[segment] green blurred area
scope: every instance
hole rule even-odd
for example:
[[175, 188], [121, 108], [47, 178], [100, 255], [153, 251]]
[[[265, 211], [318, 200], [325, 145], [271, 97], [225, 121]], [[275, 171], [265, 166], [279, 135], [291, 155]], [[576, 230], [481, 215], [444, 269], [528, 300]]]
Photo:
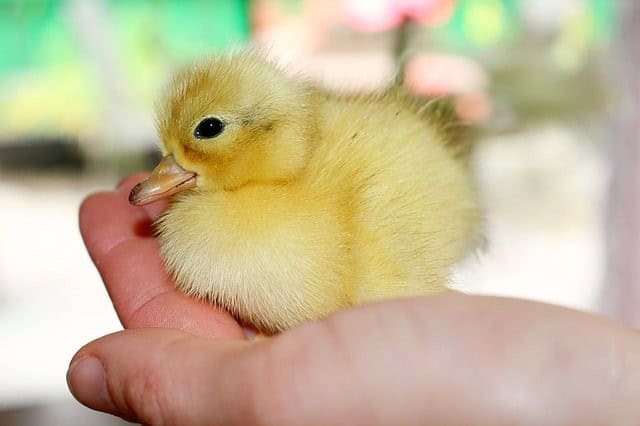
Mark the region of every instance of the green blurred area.
[[[152, 53], [183, 59], [205, 51], [214, 51], [245, 40], [249, 37], [248, 0], [220, 0], [216, 1], [178, 0], [112, 0], [107, 2], [108, 22], [112, 26], [115, 45], [128, 62], [146, 62]], [[82, 61], [82, 55], [66, 12], [71, 2], [64, 0], [0, 0], [0, 75], [27, 67], [49, 67], [65, 62]]]
[[[488, 48], [494, 48], [502, 46], [522, 37], [524, 28], [520, 13], [525, 3], [532, 4], [532, 0], [459, 0], [453, 17], [447, 24], [432, 31], [432, 35], [436, 43], [450, 48], [461, 49], [472, 52]], [[577, 38], [586, 45], [596, 45], [608, 42], [614, 34], [617, 20], [615, 3], [610, 0], [582, 0], [582, 7], [576, 9], [574, 14], [563, 25], [562, 31], [570, 33], [572, 37]]]
[[[93, 126], [98, 106], [106, 90], [95, 67], [100, 65], [91, 62], [96, 53], [86, 49], [99, 49], [104, 46], [88, 46], [79, 39], [83, 36], [74, 25], [72, 8], [84, 6], [77, 2], [58, 0], [0, 0], [0, 89], [4, 94], [0, 99], [0, 138], [48, 132], [71, 134], [88, 131]], [[181, 0], [113, 0], [93, 4], [103, 8], [106, 15], [102, 17], [108, 36], [107, 42], [111, 51], [117, 52], [117, 59], [131, 92], [130, 96], [137, 104], [149, 108], [168, 69], [201, 54], [210, 54], [232, 45], [244, 43], [249, 37], [248, 0], [221, 0], [215, 1]], [[64, 112], [59, 108], [64, 99]]]

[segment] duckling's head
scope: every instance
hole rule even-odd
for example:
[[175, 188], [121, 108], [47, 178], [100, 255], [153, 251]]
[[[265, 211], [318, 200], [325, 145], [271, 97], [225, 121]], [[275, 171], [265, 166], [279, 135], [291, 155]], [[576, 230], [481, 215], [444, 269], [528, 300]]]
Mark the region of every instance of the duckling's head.
[[244, 52], [228, 55], [187, 67], [175, 76], [170, 91], [159, 107], [157, 119], [164, 158], [148, 179], [135, 187], [130, 196], [130, 201], [137, 205], [145, 204], [186, 189], [195, 188], [201, 191], [234, 190], [251, 183], [277, 184], [295, 179], [304, 168], [310, 156], [312, 137], [315, 127], [311, 105], [311, 89], [303, 82], [287, 76], [273, 63], [257, 52]]

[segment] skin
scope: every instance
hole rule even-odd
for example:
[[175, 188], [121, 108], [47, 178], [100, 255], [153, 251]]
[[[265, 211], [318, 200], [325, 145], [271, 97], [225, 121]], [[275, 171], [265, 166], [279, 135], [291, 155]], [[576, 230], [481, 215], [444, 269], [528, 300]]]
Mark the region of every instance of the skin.
[[304, 325], [272, 339], [248, 341], [241, 327], [226, 313], [178, 293], [162, 268], [157, 244], [149, 232], [151, 222], [165, 206], [157, 203], [136, 209], [126, 202], [130, 188], [144, 176], [138, 175], [125, 180], [116, 191], [92, 195], [83, 203], [80, 213], [80, 227], [88, 249], [106, 285], [125, 330], [90, 342], [74, 356], [67, 377], [72, 394], [86, 406], [144, 424], [274, 425], [378, 424], [409, 425], [628, 425], [640, 423], [640, 336], [633, 330], [604, 318], [545, 304], [502, 298], [450, 294], [380, 303], [340, 312], [320, 321]]

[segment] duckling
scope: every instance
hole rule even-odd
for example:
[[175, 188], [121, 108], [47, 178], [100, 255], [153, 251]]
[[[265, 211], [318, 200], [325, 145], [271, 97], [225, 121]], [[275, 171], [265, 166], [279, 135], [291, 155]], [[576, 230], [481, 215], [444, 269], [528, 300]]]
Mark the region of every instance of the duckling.
[[431, 294], [447, 290], [451, 266], [462, 259], [477, 239], [480, 215], [464, 144], [456, 143], [449, 130], [455, 127], [452, 116], [434, 103], [421, 103], [397, 87], [370, 94], [349, 95], [332, 92], [300, 78], [290, 76], [260, 52], [251, 50], [227, 54], [183, 69], [176, 76], [156, 115], [164, 158], [148, 178], [131, 190], [130, 203], [140, 206], [171, 195], [170, 206], [156, 223], [161, 254], [179, 289], [191, 295], [219, 304], [245, 323], [255, 326], [262, 334], [271, 335], [350, 306], [388, 298]]

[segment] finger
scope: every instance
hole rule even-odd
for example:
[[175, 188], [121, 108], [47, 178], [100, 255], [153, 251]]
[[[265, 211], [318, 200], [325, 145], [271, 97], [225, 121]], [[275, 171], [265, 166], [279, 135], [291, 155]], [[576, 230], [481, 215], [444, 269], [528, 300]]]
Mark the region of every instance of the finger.
[[100, 262], [112, 248], [124, 242], [152, 237], [152, 223], [147, 213], [142, 209], [137, 209], [127, 204], [119, 194], [112, 192], [102, 192], [91, 195], [83, 201], [80, 208], [79, 219], [80, 230], [90, 255], [95, 262]]
[[147, 327], [174, 327], [197, 335], [209, 337], [220, 336], [241, 338], [245, 335], [232, 317], [211, 304], [194, 300], [176, 291], [161, 262], [157, 243], [152, 236], [152, 222], [149, 214], [146, 210], [129, 205], [125, 190], [143, 176], [139, 175], [124, 181], [119, 192], [98, 193], [89, 197], [83, 202], [80, 211], [80, 229], [88, 250], [102, 277], [122, 323], [126, 328]]
[[99, 269], [120, 319], [126, 328], [156, 327], [167, 327], [182, 330], [203, 337], [215, 337], [244, 338], [244, 333], [233, 317], [213, 304], [205, 301], [199, 301], [176, 290], [174, 284], [165, 271], [160, 258], [157, 242], [151, 238], [138, 241], [130, 241], [113, 248], [99, 265]]
[[[74, 356], [67, 374], [68, 385], [75, 398], [86, 406], [144, 424], [275, 425], [319, 425], [344, 423], [345, 418], [356, 420], [352, 424], [371, 424], [361, 421], [371, 415], [369, 401], [363, 401], [357, 387], [358, 381], [352, 382], [341, 349], [326, 346], [328, 336], [313, 332], [312, 328], [289, 339], [275, 338], [254, 343], [224, 340], [206, 340], [188, 336], [175, 330], [155, 329], [128, 330], [101, 338], [87, 345]], [[358, 410], [354, 418], [352, 410]], [[361, 408], [356, 405], [365, 402]]]
[[247, 383], [243, 382], [244, 370], [253, 366], [245, 343], [236, 341], [214, 341], [195, 338], [173, 330], [146, 329], [142, 330], [129, 330], [104, 337], [86, 346], [74, 357], [67, 375], [68, 384], [73, 395], [82, 403], [90, 408], [114, 414], [129, 420], [146, 424], [205, 424], [218, 425], [249, 424], [239, 422], [240, 416], [247, 420], [250, 414]]

